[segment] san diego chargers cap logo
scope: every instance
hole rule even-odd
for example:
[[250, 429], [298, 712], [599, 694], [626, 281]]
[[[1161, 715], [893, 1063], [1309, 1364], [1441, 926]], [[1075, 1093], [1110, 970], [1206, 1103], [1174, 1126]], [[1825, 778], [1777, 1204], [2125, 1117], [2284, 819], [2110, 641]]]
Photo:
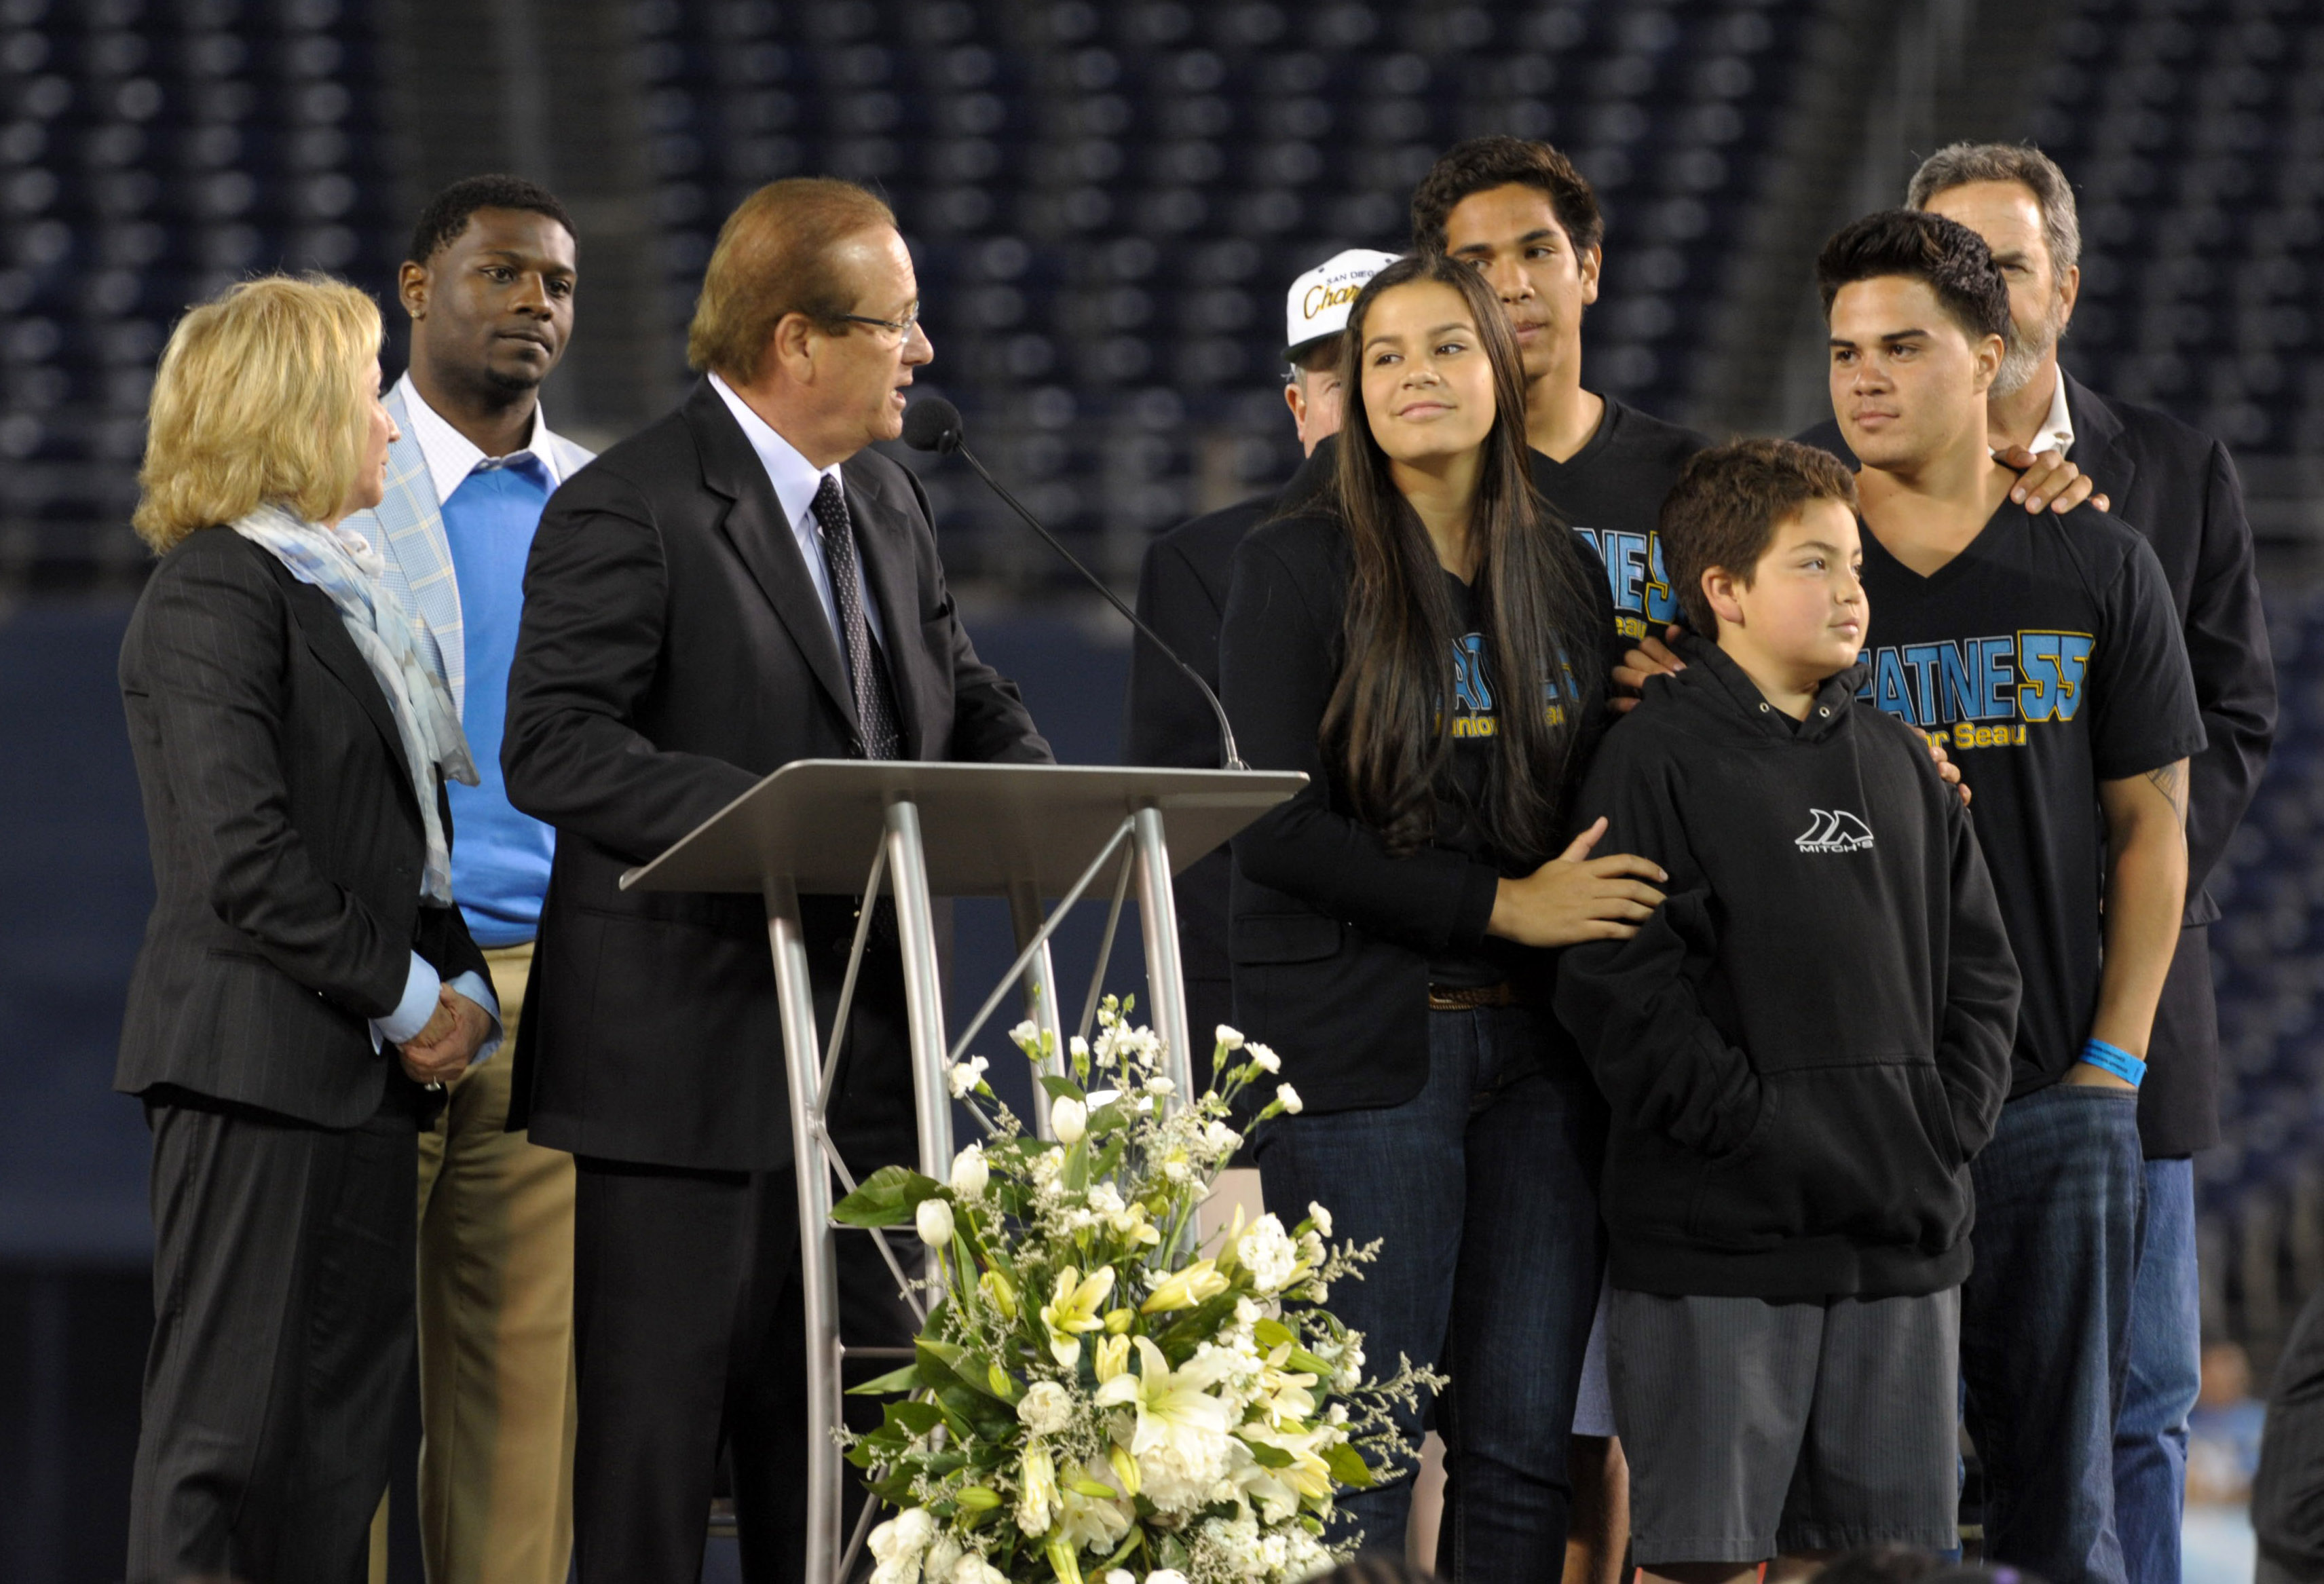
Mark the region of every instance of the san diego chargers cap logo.
[[1808, 828], [1795, 839], [1795, 846], [1803, 852], [1850, 852], [1868, 849], [1874, 845], [1874, 836], [1861, 817], [1844, 810], [1811, 809], [1812, 821]]

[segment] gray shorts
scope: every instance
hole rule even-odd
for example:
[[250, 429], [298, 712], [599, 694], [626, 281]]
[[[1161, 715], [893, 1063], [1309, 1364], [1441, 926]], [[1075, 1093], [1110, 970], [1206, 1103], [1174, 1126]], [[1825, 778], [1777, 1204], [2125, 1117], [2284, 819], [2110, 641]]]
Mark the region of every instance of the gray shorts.
[[1751, 1298], [1661, 1296], [1616, 1289], [1611, 1298], [1608, 1360], [1614, 1414], [1629, 1467], [1633, 1560], [1641, 1566], [1692, 1561], [1748, 1563], [1800, 1552], [1893, 1543], [1941, 1552], [1957, 1545], [1958, 1288], [1925, 1296], [1775, 1304]]

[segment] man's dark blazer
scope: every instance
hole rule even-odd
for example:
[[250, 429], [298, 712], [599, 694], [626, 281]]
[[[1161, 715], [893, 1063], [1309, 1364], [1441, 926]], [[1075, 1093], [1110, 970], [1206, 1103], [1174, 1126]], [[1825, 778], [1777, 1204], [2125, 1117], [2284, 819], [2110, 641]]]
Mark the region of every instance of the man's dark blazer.
[[[1283, 488], [1193, 519], [1153, 539], [1143, 558], [1136, 598], [1137, 613], [1216, 692], [1220, 684], [1219, 640], [1234, 551], [1249, 530], [1286, 507], [1316, 494], [1327, 480], [1332, 451], [1328, 437]], [[1219, 723], [1208, 704], [1168, 658], [1143, 636], [1135, 634], [1125, 713], [1123, 762], [1130, 765], [1220, 769]], [[1189, 1001], [1189, 1025], [1195, 1036], [1197, 1079], [1209, 1054], [1207, 1035], [1217, 1024], [1233, 1022], [1227, 916], [1232, 856], [1223, 846], [1190, 864], [1173, 882]]]
[[[502, 754], [511, 802], [559, 833], [519, 1045], [512, 1126], [528, 1126], [532, 1141], [590, 1157], [676, 1167], [764, 1171], [791, 1159], [782, 1045], [763, 909], [757, 896], [621, 891], [616, 882], [789, 760], [860, 756], [860, 739], [843, 654], [762, 465], [716, 391], [704, 380], [678, 410], [605, 453], [552, 497], [531, 545]], [[842, 469], [860, 560], [883, 623], [908, 759], [1048, 762], [1052, 757], [1011, 684], [979, 660], [946, 591], [926, 497], [910, 473], [868, 450]], [[835, 1104], [857, 1128], [909, 1135], [910, 1094], [899, 981], [879, 952], [868, 955]], [[853, 924], [853, 898], [807, 897], [801, 907], [826, 1027]]]
[[[2190, 763], [2186, 926], [2206, 926], [2220, 916], [2206, 883], [2246, 811], [2266, 764], [2275, 729], [2278, 694], [2249, 529], [2236, 473], [2225, 445], [2154, 409], [2107, 400], [2066, 373], [2067, 403], [2076, 436], [2070, 459], [2107, 496], [2113, 512], [2145, 535], [2162, 563], [2182, 627], [2209, 744]], [[2188, 960], [2209, 950], [2206, 935], [2183, 939], [2156, 1021], [2157, 1067], [2142, 1091], [2142, 1131], [2149, 1156], [2184, 1155], [2216, 1142], [2217, 1035], [2208, 963]], [[1798, 437], [1856, 464], [1835, 423], [1827, 420]], [[2200, 1073], [2194, 1092], [2181, 1092], [2179, 1080]], [[2181, 1073], [2163, 1073], [2176, 1057]]]
[[392, 1049], [374, 1051], [369, 1023], [400, 1003], [415, 949], [446, 978], [488, 970], [456, 908], [422, 907], [419, 894], [426, 838], [400, 738], [387, 700], [327, 595], [297, 579], [265, 548], [223, 527], [196, 531], [163, 558], [145, 587], [124, 638], [118, 670], [147, 823], [157, 896], [130, 988], [115, 1087], [134, 1094], [164, 1086], [255, 1107], [325, 1128], [354, 1128], [378, 1111], [387, 1082], [406, 1082]]

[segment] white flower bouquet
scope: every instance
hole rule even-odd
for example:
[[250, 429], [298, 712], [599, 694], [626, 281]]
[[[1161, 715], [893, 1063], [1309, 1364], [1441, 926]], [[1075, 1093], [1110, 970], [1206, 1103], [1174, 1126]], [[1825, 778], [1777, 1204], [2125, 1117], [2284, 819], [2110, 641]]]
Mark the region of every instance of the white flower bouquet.
[[[872, 1530], [875, 1584], [1294, 1584], [1345, 1559], [1324, 1534], [1337, 1490], [1373, 1484], [1397, 1449], [1388, 1409], [1442, 1382], [1406, 1362], [1390, 1380], [1365, 1382], [1361, 1340], [1323, 1308], [1331, 1284], [1375, 1255], [1377, 1247], [1327, 1246], [1332, 1220], [1320, 1204], [1288, 1230], [1273, 1213], [1199, 1246], [1194, 1214], [1241, 1138], [1226, 1122], [1233, 1099], [1277, 1058], [1222, 1027], [1211, 1091], [1174, 1107], [1157, 1039], [1108, 998], [1094, 1044], [1073, 1039], [1063, 1077], [1043, 1072], [1056, 1144], [1029, 1137], [983, 1082], [981, 1057], [952, 1069], [954, 1094], [992, 1103], [989, 1141], [962, 1150], [944, 1183], [899, 1166], [881, 1169], [835, 1209], [838, 1220], [864, 1228], [913, 1224], [930, 1252], [930, 1308], [911, 1365], [855, 1391], [895, 1395], [878, 1430], [848, 1439], [847, 1457], [898, 1514]], [[1053, 1054], [1029, 1022], [1011, 1036], [1038, 1064]], [[1287, 1083], [1258, 1113], [1262, 1119], [1300, 1106]]]

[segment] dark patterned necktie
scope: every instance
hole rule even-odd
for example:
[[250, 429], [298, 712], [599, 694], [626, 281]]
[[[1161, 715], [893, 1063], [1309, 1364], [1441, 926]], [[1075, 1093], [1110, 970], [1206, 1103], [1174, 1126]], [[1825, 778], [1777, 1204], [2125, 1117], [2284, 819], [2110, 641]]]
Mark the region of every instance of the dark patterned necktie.
[[847, 658], [864, 758], [878, 760], [901, 757], [899, 718], [890, 673], [870, 631], [850, 515], [838, 480], [826, 474], [810, 508], [821, 530], [819, 537], [838, 615], [842, 644]]

